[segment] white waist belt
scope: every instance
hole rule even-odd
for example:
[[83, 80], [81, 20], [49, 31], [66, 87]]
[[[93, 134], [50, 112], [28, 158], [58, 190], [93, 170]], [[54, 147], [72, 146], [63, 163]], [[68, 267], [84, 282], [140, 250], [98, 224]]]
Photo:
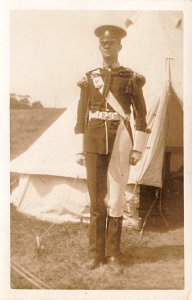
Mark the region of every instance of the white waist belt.
[[[114, 121], [118, 120], [122, 120], [123, 118], [116, 112], [99, 111], [93, 112], [89, 111], [89, 119], [93, 119], [110, 120], [114, 120]], [[128, 113], [126, 116], [126, 120], [128, 120], [129, 122], [130, 117]]]

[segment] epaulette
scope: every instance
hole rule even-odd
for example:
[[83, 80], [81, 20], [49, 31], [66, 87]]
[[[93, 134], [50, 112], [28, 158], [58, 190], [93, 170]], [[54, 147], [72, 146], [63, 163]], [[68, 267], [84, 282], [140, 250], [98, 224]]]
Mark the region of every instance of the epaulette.
[[143, 87], [146, 81], [145, 77], [142, 75], [138, 73], [133, 71], [133, 70], [129, 68], [125, 68], [125, 70], [129, 75], [130, 77], [131, 75], [131, 79], [140, 87]]
[[133, 74], [129, 77], [126, 88], [126, 93], [130, 94], [135, 95], [138, 93], [138, 87], [141, 88], [144, 86], [145, 82], [145, 78], [144, 76], [132, 71], [131, 69], [132, 73]]
[[125, 70], [128, 74], [133, 75], [134, 73], [134, 71], [133, 70], [129, 68], [125, 68]]
[[80, 88], [85, 87], [89, 86], [88, 85], [88, 81], [85, 75], [81, 80], [77, 82], [77, 84]]
[[139, 87], [143, 87], [146, 81], [145, 77], [142, 75], [135, 72], [134, 71], [133, 76], [134, 80]]

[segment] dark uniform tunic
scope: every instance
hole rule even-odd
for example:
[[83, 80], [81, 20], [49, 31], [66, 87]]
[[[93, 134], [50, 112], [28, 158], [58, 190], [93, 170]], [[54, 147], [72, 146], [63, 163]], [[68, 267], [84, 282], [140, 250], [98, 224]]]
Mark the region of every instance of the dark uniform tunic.
[[[79, 104], [78, 106], [77, 121], [75, 128], [75, 133], [77, 134], [81, 133], [85, 134], [84, 141], [84, 151], [87, 152], [103, 154], [111, 153], [113, 148], [114, 142], [119, 121], [107, 121], [107, 135], [108, 147], [106, 147], [106, 134], [105, 121], [100, 119], [91, 119], [88, 123], [88, 116], [89, 110], [93, 112], [96, 111], [115, 111], [108, 103], [106, 107], [106, 94], [110, 90], [122, 107], [126, 115], [131, 113], [131, 106], [133, 106], [135, 114], [135, 128], [139, 131], [145, 131], [147, 126], [146, 121], [146, 109], [142, 90], [145, 80], [143, 76], [136, 74], [130, 69], [119, 67], [115, 69], [112, 69], [111, 76], [108, 76], [107, 69], [97, 69], [101, 76], [104, 82], [104, 87], [102, 95], [100, 92], [94, 85], [92, 78], [93, 71], [87, 72], [87, 83], [81, 83], [81, 94]], [[128, 129], [130, 130], [130, 125], [126, 124]]]
[[[81, 93], [78, 106], [77, 119], [75, 130], [75, 134], [84, 134], [84, 147], [83, 151], [86, 155], [87, 180], [90, 199], [90, 249], [90, 254], [94, 259], [103, 260], [105, 256], [118, 256], [120, 251], [120, 235], [122, 220], [122, 216], [115, 218], [108, 217], [107, 234], [106, 231], [106, 226], [107, 208], [105, 204], [105, 198], [107, 194], [107, 174], [116, 136], [120, 122], [119, 120], [105, 120], [97, 118], [93, 118], [89, 119], [89, 112], [103, 112], [107, 111], [114, 112], [114, 110], [107, 102], [106, 97], [109, 91], [113, 94], [116, 99], [123, 109], [125, 114], [130, 114], [132, 106], [135, 119], [135, 127], [136, 131], [145, 132], [146, 128], [146, 108], [142, 90], [145, 81], [144, 77], [135, 73], [130, 69], [121, 66], [110, 70], [100, 68], [86, 73], [86, 79], [82, 80], [79, 84], [81, 88]], [[96, 84], [94, 80], [95, 76], [99, 76], [104, 83], [102, 91]], [[132, 139], [131, 129], [129, 121], [125, 119], [124, 123]]]

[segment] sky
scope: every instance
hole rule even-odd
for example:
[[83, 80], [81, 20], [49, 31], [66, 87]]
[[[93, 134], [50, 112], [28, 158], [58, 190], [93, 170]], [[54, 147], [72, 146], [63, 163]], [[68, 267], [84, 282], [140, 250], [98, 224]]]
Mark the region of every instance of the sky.
[[12, 9], [10, 17], [10, 82], [11, 92], [21, 95], [30, 95], [33, 101], [41, 101], [45, 106], [52, 107], [65, 107], [69, 105], [71, 101], [79, 97], [79, 89], [76, 84], [84, 75], [84, 73], [101, 65], [101, 56], [98, 47], [98, 41], [94, 33], [94, 29], [102, 24], [114, 24], [125, 28], [125, 20], [134, 13], [123, 11], [54, 11], [27, 10], [21, 11]]
[[182, 99], [182, 28], [177, 28], [177, 23], [182, 17], [182, 12], [166, 11], [113, 11], [81, 10], [77, 11], [73, 10], [48, 10], [44, 11], [40, 10], [12, 10], [10, 17], [10, 88], [11, 92], [21, 95], [30, 95], [33, 101], [41, 101], [45, 107], [68, 107], [72, 101], [79, 98], [79, 89], [76, 84], [84, 75], [88, 71], [102, 66], [102, 60], [99, 48], [98, 38], [93, 34], [96, 27], [102, 24], [111, 24], [120, 26], [125, 28], [126, 20], [131, 19], [134, 23], [127, 28], [127, 35], [122, 41], [122, 49], [119, 54], [119, 61], [123, 66], [131, 68], [140, 73], [146, 77], [146, 84], [144, 88], [144, 92], [148, 98], [149, 92], [154, 93], [162, 86], [166, 78], [166, 74], [168, 66], [166, 59], [171, 58], [172, 79], [175, 81], [175, 88]]

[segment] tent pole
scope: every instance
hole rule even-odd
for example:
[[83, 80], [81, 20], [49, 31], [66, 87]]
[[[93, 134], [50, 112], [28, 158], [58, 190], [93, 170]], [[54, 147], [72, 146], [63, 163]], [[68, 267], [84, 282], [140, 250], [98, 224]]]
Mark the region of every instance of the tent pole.
[[155, 194], [155, 198], [152, 203], [151, 206], [148, 211], [144, 219], [144, 221], [141, 228], [139, 235], [139, 238], [137, 242], [138, 244], [143, 236], [144, 231], [147, 223], [147, 221], [156, 203], [158, 202], [159, 214], [162, 218], [167, 228], [169, 229], [169, 225], [162, 211], [162, 205], [161, 207], [162, 201], [162, 189], [160, 188], [156, 188]]
[[171, 74], [171, 61], [174, 59], [170, 57], [166, 58], [165, 59], [165, 71], [167, 74], [167, 78], [168, 86], [172, 83]]
[[159, 211], [160, 215], [162, 218], [167, 228], [169, 229], [169, 225], [162, 211], [162, 189], [160, 190], [159, 203]]

